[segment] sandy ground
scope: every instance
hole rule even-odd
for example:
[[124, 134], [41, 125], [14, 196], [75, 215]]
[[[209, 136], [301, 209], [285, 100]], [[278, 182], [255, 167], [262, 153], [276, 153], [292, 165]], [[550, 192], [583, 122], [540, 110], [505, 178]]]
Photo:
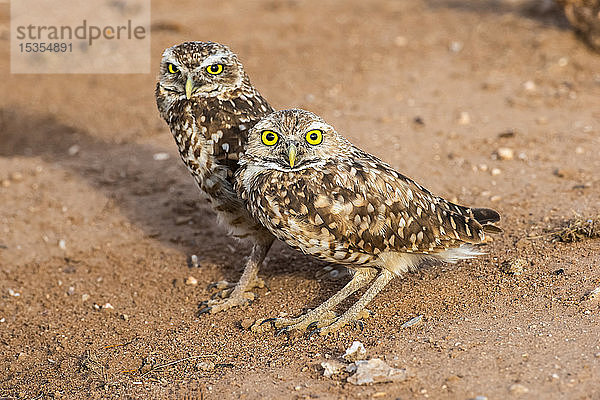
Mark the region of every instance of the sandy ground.
[[[9, 75], [9, 39], [3, 34], [0, 43], [0, 396], [20, 398], [295, 398], [468, 399], [473, 397], [535, 399], [600, 399], [600, 302], [584, 296], [600, 284], [600, 240], [555, 244], [547, 234], [578, 214], [591, 217], [600, 213], [600, 58], [576, 39], [559, 13], [525, 10], [518, 1], [407, 0], [403, 1], [153, 1], [152, 75]], [[504, 232], [486, 246], [487, 256], [453, 266], [434, 266], [394, 281], [368, 307], [377, 314], [365, 322], [364, 331], [346, 328], [337, 336], [306, 339], [255, 335], [240, 326], [245, 319], [298, 313], [315, 306], [339, 289], [348, 278], [322, 274], [324, 266], [279, 243], [273, 248], [261, 273], [268, 285], [249, 308], [198, 317], [198, 304], [211, 296], [210, 282], [238, 279], [249, 247], [226, 236], [180, 161], [172, 137], [155, 109], [153, 90], [162, 49], [185, 40], [211, 40], [226, 43], [240, 56], [255, 86], [278, 108], [298, 106], [317, 112], [359, 146], [379, 156], [436, 193], [465, 204], [496, 208], [502, 215]], [[358, 386], [346, 382], [347, 374], [325, 379], [319, 366], [322, 361], [338, 358], [355, 339], [365, 344], [368, 354], [413, 374], [406, 382]], [[501, 263], [517, 258], [526, 260], [522, 275], [502, 273]], [[0, 4], [0, 23], [4, 33], [8, 28], [8, 4]], [[494, 153], [503, 146], [514, 150], [514, 159], [499, 160]], [[408, 329], [400, 325], [419, 314], [424, 321]], [[187, 259], [198, 254], [199, 267], [189, 267]], [[165, 161], [153, 159], [158, 152], [170, 155]], [[197, 286], [184, 283], [190, 275], [198, 280]]]

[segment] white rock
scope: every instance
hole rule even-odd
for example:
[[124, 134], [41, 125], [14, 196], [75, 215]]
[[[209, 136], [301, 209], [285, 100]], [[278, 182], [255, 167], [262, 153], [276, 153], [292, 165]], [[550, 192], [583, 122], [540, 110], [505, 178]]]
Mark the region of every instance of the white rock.
[[413, 318], [406, 322], [401, 325], [401, 328], [407, 328], [415, 325], [421, 322], [423, 317], [423, 315], [419, 315], [419, 316]]
[[185, 284], [187, 285], [194, 286], [198, 284], [198, 283], [197, 279], [192, 276], [190, 276], [185, 280]]
[[459, 113], [458, 123], [461, 125], [467, 125], [471, 123], [470, 115], [468, 112], [464, 111], [463, 111]]
[[58, 247], [62, 250], [66, 250], [66, 241], [64, 239], [60, 239], [58, 242]]
[[512, 160], [514, 157], [514, 150], [508, 147], [499, 147], [496, 152], [497, 154], [499, 159], [504, 160]]
[[341, 357], [346, 360], [351, 362], [365, 359], [366, 355], [366, 349], [362, 343], [358, 341], [354, 341], [350, 347], [346, 349], [345, 354]]
[[153, 154], [153, 159], [156, 161], [162, 161], [167, 160], [171, 157], [170, 156], [168, 153], [160, 152], [158, 153]]
[[321, 366], [323, 369], [323, 376], [327, 377], [328, 378], [334, 375], [336, 375], [340, 373], [345, 366], [344, 364], [338, 361], [334, 360], [331, 360], [327, 361], [321, 362]]
[[395, 382], [400, 382], [405, 380], [409, 377], [406, 369], [399, 369], [391, 367], [382, 360], [377, 358], [366, 361], [360, 360], [355, 362], [356, 368], [356, 373], [347, 379], [349, 383], [356, 385], [364, 385], [372, 383]]
[[528, 393], [529, 391], [529, 389], [523, 385], [522, 384], [514, 383], [516, 384], [512, 384], [509, 388], [509, 391], [510, 393], [518, 395]]

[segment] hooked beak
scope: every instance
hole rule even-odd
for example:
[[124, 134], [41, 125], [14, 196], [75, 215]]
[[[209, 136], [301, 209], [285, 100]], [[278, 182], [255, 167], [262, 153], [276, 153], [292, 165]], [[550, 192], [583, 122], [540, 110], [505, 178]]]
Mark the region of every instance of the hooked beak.
[[186, 98], [189, 100], [190, 99], [194, 89], [194, 84], [193, 80], [191, 76], [188, 76], [185, 87], [186, 94]]
[[288, 152], [289, 162], [290, 167], [293, 168], [295, 164], [296, 161], [297, 149], [295, 144], [290, 144], [288, 148]]

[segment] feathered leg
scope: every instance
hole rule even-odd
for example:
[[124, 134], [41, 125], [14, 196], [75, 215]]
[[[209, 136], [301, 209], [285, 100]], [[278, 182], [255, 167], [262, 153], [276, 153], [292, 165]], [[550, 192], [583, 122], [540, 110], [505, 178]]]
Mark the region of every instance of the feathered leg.
[[396, 276], [393, 272], [383, 269], [372, 285], [367, 290], [359, 300], [352, 306], [339, 318], [329, 325], [317, 330], [320, 335], [325, 335], [338, 330], [349, 323], [357, 320], [363, 310], [370, 301]]
[[255, 299], [255, 294], [250, 291], [252, 288], [261, 286], [262, 281], [257, 275], [261, 265], [274, 240], [273, 236], [266, 238], [260, 238], [255, 241], [251, 252], [242, 275], [239, 281], [230, 292], [227, 298], [220, 300], [212, 300], [205, 302], [206, 307], [199, 311], [199, 314], [210, 313], [214, 314], [218, 312], [227, 310], [233, 307], [245, 305], [251, 302]]
[[324, 323], [330, 322], [334, 318], [332, 309], [352, 294], [373, 280], [377, 272], [375, 268], [359, 268], [355, 273], [351, 280], [341, 289], [326, 301], [314, 309], [304, 314], [297, 318], [288, 319], [280, 318], [270, 318], [257, 321], [250, 329], [255, 332], [265, 332], [272, 326], [276, 328], [282, 328], [286, 331], [298, 330], [303, 331], [313, 324], [319, 326]]

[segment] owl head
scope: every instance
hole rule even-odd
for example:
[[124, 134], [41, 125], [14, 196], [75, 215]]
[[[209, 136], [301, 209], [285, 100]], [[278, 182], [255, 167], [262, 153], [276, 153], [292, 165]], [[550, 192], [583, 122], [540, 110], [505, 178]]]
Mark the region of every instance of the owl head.
[[255, 124], [249, 133], [248, 141], [245, 154], [239, 162], [244, 163], [251, 163], [269, 169], [276, 169], [282, 171], [293, 171], [317, 167], [332, 159], [337, 159], [349, 155], [352, 145], [342, 136], [337, 133], [334, 128], [312, 112], [299, 109], [277, 111], [265, 117]]
[[211, 97], [240, 88], [245, 76], [242, 64], [238, 61], [237, 56], [222, 44], [211, 42], [185, 42], [166, 49], [163, 54], [160, 68], [159, 85], [164, 89], [179, 97], [185, 96], [188, 100], [194, 97]]

